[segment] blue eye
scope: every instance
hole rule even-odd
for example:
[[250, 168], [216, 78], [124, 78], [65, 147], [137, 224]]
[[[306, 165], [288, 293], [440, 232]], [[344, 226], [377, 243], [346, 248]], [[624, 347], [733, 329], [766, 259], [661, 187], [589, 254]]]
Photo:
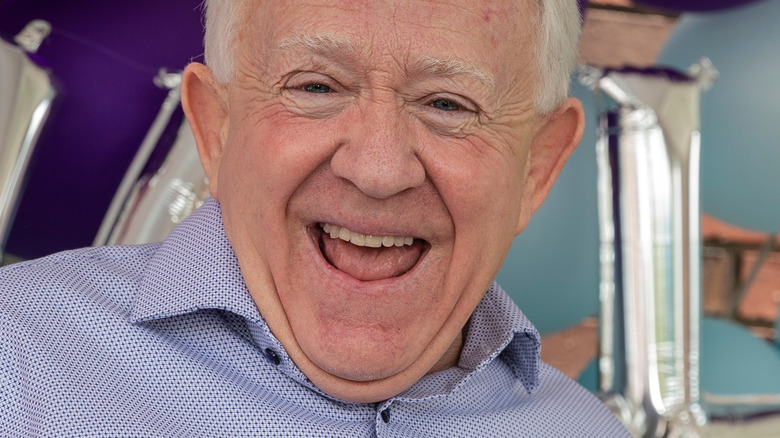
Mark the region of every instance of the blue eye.
[[302, 90], [313, 93], [329, 93], [333, 90], [328, 86], [320, 83], [313, 83], [304, 86]]
[[444, 111], [457, 111], [462, 109], [460, 105], [450, 100], [442, 99], [436, 99], [430, 104], [435, 108]]

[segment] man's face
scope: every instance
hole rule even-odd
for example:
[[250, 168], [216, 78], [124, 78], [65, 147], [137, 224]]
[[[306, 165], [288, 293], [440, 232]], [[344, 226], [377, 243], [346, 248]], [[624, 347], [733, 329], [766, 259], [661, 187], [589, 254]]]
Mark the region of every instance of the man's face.
[[526, 1], [331, 1], [278, 1], [252, 3], [240, 28], [235, 77], [219, 95], [224, 117], [204, 160], [214, 195], [222, 205], [225, 227], [251, 293], [271, 329], [303, 372], [324, 391], [348, 401], [377, 401], [396, 394], [436, 367], [445, 353], [459, 350], [462, 328], [499, 269], [513, 239], [530, 216], [535, 189], [525, 184], [528, 157], [546, 121], [534, 110], [533, 5]]

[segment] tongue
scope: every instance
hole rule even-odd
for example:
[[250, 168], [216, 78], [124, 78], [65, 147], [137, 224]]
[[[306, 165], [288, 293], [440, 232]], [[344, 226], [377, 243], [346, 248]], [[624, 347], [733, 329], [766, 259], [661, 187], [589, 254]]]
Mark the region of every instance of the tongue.
[[422, 243], [416, 239], [411, 246], [374, 248], [368, 247], [361, 247], [337, 238], [335, 239], [323, 234], [321, 248], [326, 259], [336, 268], [362, 281], [369, 281], [389, 278], [399, 276], [411, 269], [418, 261], [422, 252]]

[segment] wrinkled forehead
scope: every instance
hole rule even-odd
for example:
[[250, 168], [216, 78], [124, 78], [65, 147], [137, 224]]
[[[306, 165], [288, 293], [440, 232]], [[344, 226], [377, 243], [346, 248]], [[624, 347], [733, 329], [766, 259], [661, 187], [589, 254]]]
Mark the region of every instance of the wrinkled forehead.
[[367, 59], [378, 60], [385, 56], [400, 64], [448, 61], [442, 68], [463, 68], [489, 81], [505, 79], [520, 70], [526, 70], [532, 58], [536, 36], [537, 9], [535, 0], [264, 0], [253, 0], [246, 3], [247, 8], [243, 11], [239, 34], [240, 49], [249, 51], [255, 59], [267, 59], [281, 50], [320, 48], [324, 50], [337, 50]]

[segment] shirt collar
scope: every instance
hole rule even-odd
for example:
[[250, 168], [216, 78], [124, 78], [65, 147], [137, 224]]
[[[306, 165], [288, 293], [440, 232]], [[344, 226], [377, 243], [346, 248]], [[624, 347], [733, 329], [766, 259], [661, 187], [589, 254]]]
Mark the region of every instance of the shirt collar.
[[235, 255], [224, 231], [220, 207], [216, 200], [210, 199], [174, 229], [149, 261], [130, 315], [133, 322], [139, 322], [170, 317], [205, 309], [220, 309], [229, 311], [255, 321], [262, 319], [249, 293], [242, 276]]
[[458, 365], [463, 368], [478, 370], [499, 357], [506, 362], [530, 394], [538, 385], [541, 356], [541, 339], [537, 330], [498, 284], [493, 282], [472, 315], [464, 347]]
[[253, 301], [241, 273], [236, 256], [225, 234], [220, 205], [215, 199], [209, 199], [197, 210], [189, 216], [172, 231], [151, 258], [140, 284], [130, 315], [132, 323], [140, 323], [183, 315], [206, 309], [217, 309], [232, 312], [247, 320], [249, 330], [254, 341], [261, 351], [271, 350], [280, 361], [279, 370], [303, 384], [318, 391], [292, 361], [281, 344], [272, 333]]

